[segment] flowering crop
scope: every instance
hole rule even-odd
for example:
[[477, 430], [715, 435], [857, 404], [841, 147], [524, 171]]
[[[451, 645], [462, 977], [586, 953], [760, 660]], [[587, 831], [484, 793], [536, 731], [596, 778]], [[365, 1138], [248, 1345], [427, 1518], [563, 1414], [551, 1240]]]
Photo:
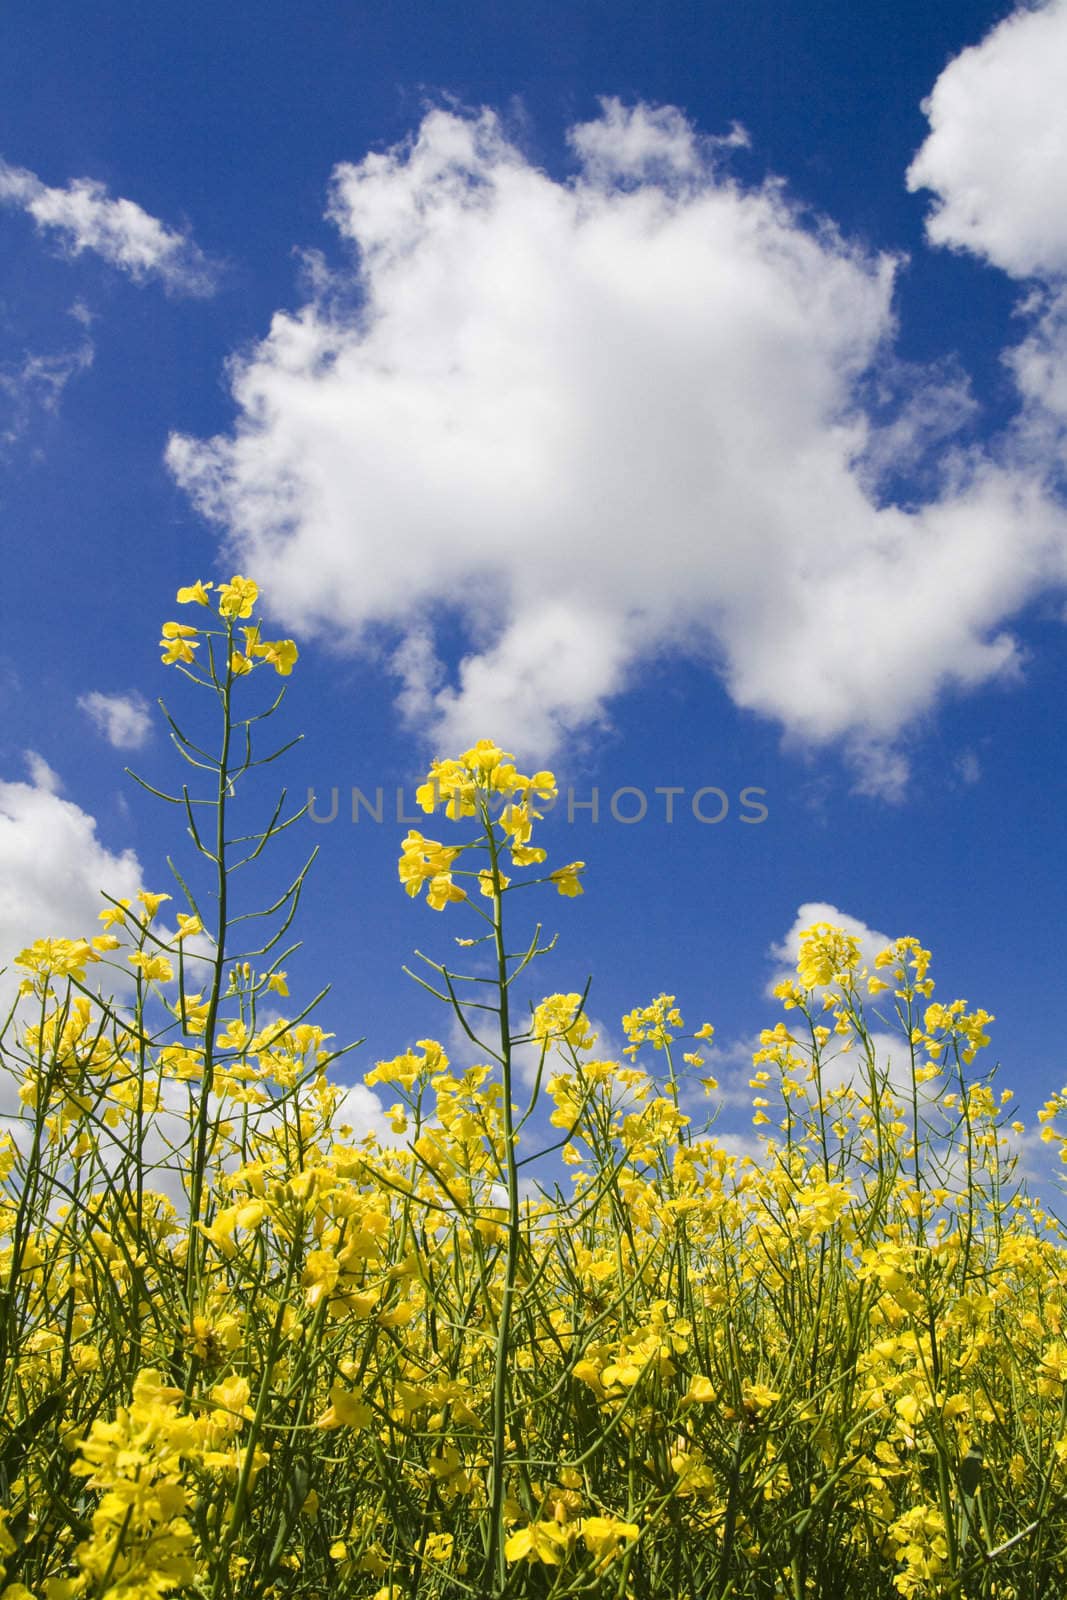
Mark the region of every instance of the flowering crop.
[[[261, 637], [251, 580], [181, 588], [178, 601], [209, 612], [208, 624], [164, 623], [162, 660], [209, 698], [218, 731], [196, 741], [166, 712], [191, 782], [158, 797], [179, 810], [193, 849], [173, 888], [105, 904], [95, 935], [40, 939], [15, 956], [21, 994], [0, 1039], [18, 1110], [0, 1123], [0, 1600], [248, 1600], [333, 1595], [359, 1600], [609, 1600], [892, 1600], [898, 1596], [1047, 1600], [1067, 1593], [1067, 1242], [1061, 1225], [1013, 1179], [1007, 1094], [974, 1067], [993, 1018], [961, 1000], [935, 1001], [930, 952], [902, 938], [866, 967], [855, 939], [824, 924], [804, 934], [795, 976], [777, 990], [785, 1018], [762, 1034], [751, 1080], [759, 1156], [738, 1155], [704, 1118], [711, 1023], [688, 1030], [675, 996], [660, 995], [626, 1013], [623, 1061], [602, 1058], [581, 991], [545, 995], [521, 1016], [518, 995], [552, 942], [512, 927], [530, 891], [582, 894], [584, 863], [551, 864], [534, 834], [553, 774], [525, 774], [489, 739], [431, 767], [417, 801], [441, 839], [410, 830], [398, 857], [403, 890], [463, 926], [469, 973], [425, 958], [417, 980], [441, 999], [471, 1050], [463, 1065], [428, 1037], [373, 1065], [363, 1080], [386, 1094], [391, 1135], [358, 1137], [347, 1127], [332, 1038], [312, 1016], [322, 996], [275, 1016], [288, 993], [286, 945], [308, 866], [262, 907], [237, 901], [250, 865], [304, 813], [246, 820], [257, 771], [288, 747], [260, 755], [254, 741], [283, 698], [244, 712], [258, 682], [292, 675], [296, 644]], [[1066, 1149], [1067, 1088], [1038, 1113], [1046, 1138]], [[892, 1060], [874, 1043], [895, 1030]]]

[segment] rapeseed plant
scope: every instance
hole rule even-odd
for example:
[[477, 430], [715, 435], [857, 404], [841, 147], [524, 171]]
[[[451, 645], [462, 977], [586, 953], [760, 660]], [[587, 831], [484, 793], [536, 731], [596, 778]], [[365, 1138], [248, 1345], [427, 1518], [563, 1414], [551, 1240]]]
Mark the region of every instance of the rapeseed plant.
[[[272, 1008], [289, 997], [286, 941], [310, 862], [263, 906], [237, 899], [248, 866], [303, 815], [280, 802], [256, 824], [253, 775], [289, 747], [259, 754], [256, 739], [283, 699], [254, 702], [257, 683], [293, 674], [296, 644], [262, 637], [251, 579], [182, 587], [177, 601], [209, 613], [203, 624], [164, 622], [161, 659], [214, 706], [216, 734], [194, 739], [166, 712], [191, 781], [157, 797], [180, 812], [193, 851], [172, 889], [105, 903], [99, 933], [38, 940], [15, 956], [21, 991], [0, 1040], [18, 1105], [0, 1133], [0, 1600], [263, 1600], [331, 1594], [358, 1600], [763, 1600], [1050, 1599], [1067, 1593], [1067, 1245], [1061, 1224], [1015, 1180], [1006, 1124], [1011, 1097], [972, 1069], [994, 1019], [961, 1000], [935, 1001], [931, 954], [915, 939], [896, 940], [868, 969], [852, 936], [822, 923], [804, 933], [795, 975], [778, 988], [785, 1018], [761, 1035], [750, 1085], [761, 1156], [737, 1155], [700, 1119], [710, 1022], [688, 1031], [675, 995], [637, 1002], [623, 1019], [623, 1061], [602, 1058], [581, 991], [547, 994], [520, 1016], [518, 994], [553, 941], [512, 927], [531, 886], [565, 899], [584, 892], [584, 862], [553, 865], [533, 834], [556, 782], [487, 740], [432, 766], [417, 800], [442, 839], [412, 829], [400, 845], [399, 882], [434, 911], [463, 921], [472, 972], [424, 957], [417, 980], [441, 999], [475, 1059], [462, 1068], [430, 1037], [365, 1070], [364, 1082], [388, 1094], [392, 1139], [353, 1136], [333, 1068], [345, 1052], [313, 1017], [321, 994], [279, 1019]], [[1066, 1151], [1067, 1088], [1039, 1111], [1044, 1137]], [[891, 1063], [874, 1042], [890, 1030], [900, 1043]], [[555, 1153], [560, 1180], [534, 1182]]]

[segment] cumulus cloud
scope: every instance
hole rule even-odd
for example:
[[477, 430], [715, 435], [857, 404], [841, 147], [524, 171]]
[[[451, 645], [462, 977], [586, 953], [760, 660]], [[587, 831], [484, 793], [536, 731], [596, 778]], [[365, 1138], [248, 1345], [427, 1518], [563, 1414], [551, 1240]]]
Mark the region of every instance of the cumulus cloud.
[[977, 45], [962, 52], [944, 69], [924, 106], [932, 130], [907, 172], [910, 190], [931, 189], [936, 199], [926, 223], [930, 241], [975, 253], [1015, 277], [1062, 275], [1067, 271], [1067, 96], [1064, 92], [1064, 63], [1067, 58], [1067, 0], [1052, 0], [1047, 6], [1018, 9]]
[[[9, 965], [12, 957], [39, 937], [91, 937], [100, 931], [98, 915], [106, 904], [101, 890], [116, 898], [133, 898], [142, 883], [140, 864], [134, 851], [111, 852], [97, 837], [95, 818], [61, 795], [59, 778], [41, 757], [30, 751], [28, 758], [30, 782], [0, 782], [0, 965]], [[0, 997], [10, 1001], [19, 977], [10, 968], [0, 979]]]
[[151, 729], [151, 722], [148, 704], [139, 693], [107, 695], [97, 690], [78, 697], [77, 705], [85, 711], [97, 728], [115, 749], [140, 749], [148, 739]]
[[975, 46], [961, 53], [944, 69], [924, 107], [932, 129], [908, 171], [909, 189], [934, 191], [935, 201], [926, 222], [929, 241], [978, 256], [1026, 285], [1017, 310], [1030, 327], [1023, 340], [1003, 354], [1022, 401], [1018, 440], [1033, 462], [1067, 462], [1067, 99], [1063, 92], [1063, 63], [1067, 58], [1067, 0], [1052, 0], [1044, 6], [1019, 8]]
[[38, 229], [58, 236], [64, 248], [76, 257], [88, 249], [139, 282], [157, 277], [171, 293], [199, 296], [211, 295], [216, 287], [216, 271], [187, 233], [172, 229], [128, 199], [111, 199], [104, 184], [89, 178], [74, 179], [65, 187], [49, 187], [34, 172], [10, 165], [0, 157], [0, 203], [19, 208], [32, 217]]
[[734, 122], [729, 135], [699, 138], [679, 109], [669, 106], [653, 108], [642, 103], [628, 109], [615, 97], [603, 98], [600, 119], [571, 129], [568, 142], [580, 157], [585, 174], [599, 181], [619, 179], [640, 181], [654, 179], [675, 190], [689, 178], [699, 183], [703, 178], [707, 161], [717, 150], [749, 146], [749, 136], [742, 126]]
[[[897, 415], [866, 403], [871, 373], [892, 358], [894, 259], [871, 254], [792, 202], [779, 182], [747, 189], [729, 175], [727, 140], [700, 139], [678, 111], [604, 103], [600, 117], [570, 132], [578, 173], [560, 182], [531, 166], [491, 115], [431, 111], [409, 143], [334, 170], [329, 214], [353, 252], [347, 295], [328, 274], [296, 313], [278, 311], [265, 338], [230, 369], [238, 417], [233, 433], [206, 441], [174, 436], [168, 463], [203, 514], [219, 522], [230, 554], [256, 572], [287, 626], [345, 643], [392, 633], [403, 706], [443, 745], [488, 733], [535, 758], [607, 715], [610, 702], [654, 653], [681, 650], [714, 664], [729, 697], [809, 745], [842, 740], [867, 790], [898, 796], [907, 774], [898, 736], [947, 689], [970, 689], [1020, 670], [1010, 619], [1040, 590], [1067, 577], [1067, 519], [1027, 455], [956, 448], [920, 505], [897, 505], [878, 490], [897, 462], [915, 468], [923, 438], [939, 447], [973, 408], [959, 372], [896, 368]], [[467, 652], [451, 674], [439, 657], [440, 623], [460, 620]]]
[[[105, 898], [134, 900], [143, 883], [142, 869], [134, 851], [111, 852], [98, 838], [96, 819], [61, 794], [61, 778], [36, 751], [25, 752], [29, 781], [0, 782], [0, 969], [0, 1018], [7, 1015], [23, 973], [12, 965], [12, 958], [40, 937], [90, 938], [102, 930], [97, 915], [109, 903]], [[153, 1184], [181, 1207], [184, 1186], [168, 1140], [181, 1142], [185, 1089], [171, 1083], [165, 1087], [163, 1110], [153, 1123], [144, 1154], [146, 1166], [154, 1169]], [[388, 1143], [392, 1137], [379, 1099], [362, 1083], [344, 1085], [335, 1125], [341, 1135], [358, 1140], [371, 1131]], [[123, 964], [127, 952], [124, 947], [105, 959], [111, 964], [87, 969], [91, 986], [98, 977], [103, 993], [128, 999], [130, 978]], [[0, 1065], [0, 1118], [19, 1116], [24, 1110], [18, 1099], [18, 1073]], [[214, 954], [209, 939], [195, 936], [185, 941], [186, 961]], [[173, 937], [163, 914], [153, 925], [163, 939]]]
[[[167, 1197], [181, 1220], [188, 1216], [188, 1188], [190, 1176], [190, 1108], [188, 1085], [166, 1078], [162, 1081], [160, 1101], [146, 1126], [139, 1153], [146, 1188]], [[397, 1144], [379, 1099], [363, 1085], [342, 1086], [333, 1128], [339, 1140], [355, 1144], [371, 1133], [384, 1145]], [[17, 1145], [27, 1151], [32, 1141], [32, 1117], [18, 1097], [21, 1080], [17, 1054], [13, 1050], [0, 1065], [0, 1117], [4, 1132], [12, 1134]], [[97, 1150], [103, 1169], [114, 1173], [128, 1153], [123, 1144], [123, 1131], [112, 1132], [102, 1127], [97, 1129]], [[286, 1111], [276, 1106], [263, 1106], [249, 1112], [250, 1122], [263, 1136], [281, 1126]], [[233, 1106], [213, 1094], [209, 1096], [211, 1117], [232, 1112]], [[235, 1171], [241, 1162], [232, 1156], [221, 1161], [222, 1170]]]

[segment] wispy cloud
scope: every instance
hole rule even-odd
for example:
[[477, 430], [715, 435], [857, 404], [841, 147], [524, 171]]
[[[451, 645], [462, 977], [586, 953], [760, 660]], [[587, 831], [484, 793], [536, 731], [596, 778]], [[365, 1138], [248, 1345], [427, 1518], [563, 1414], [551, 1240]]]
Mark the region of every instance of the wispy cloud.
[[107, 695], [98, 691], [93, 691], [79, 697], [77, 703], [113, 747], [121, 750], [141, 748], [150, 736], [151, 722], [148, 704], [139, 693]]
[[33, 218], [39, 230], [56, 235], [65, 249], [75, 256], [89, 250], [139, 282], [157, 278], [170, 293], [205, 297], [215, 292], [218, 272], [186, 232], [171, 228], [127, 198], [112, 198], [103, 184], [90, 178], [73, 179], [66, 187], [50, 187], [31, 171], [10, 165], [0, 158], [0, 203], [21, 209]]
[[19, 359], [0, 363], [0, 444], [11, 446], [27, 431], [35, 412], [54, 413], [58, 408], [62, 394], [71, 379], [90, 368], [95, 354], [93, 342], [87, 336], [71, 347], [57, 352], [23, 354]]

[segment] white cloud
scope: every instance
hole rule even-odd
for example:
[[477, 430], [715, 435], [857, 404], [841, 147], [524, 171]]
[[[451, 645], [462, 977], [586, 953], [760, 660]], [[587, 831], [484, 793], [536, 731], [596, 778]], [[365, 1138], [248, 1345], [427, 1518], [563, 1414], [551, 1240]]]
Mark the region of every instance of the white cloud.
[[1067, 288], [1032, 294], [1023, 306], [1033, 314], [1033, 327], [1027, 337], [1005, 354], [1005, 360], [1012, 372], [1024, 401], [1025, 411], [1025, 437], [1032, 450], [1040, 454], [1067, 453]]
[[137, 749], [144, 745], [152, 729], [148, 704], [139, 693], [107, 695], [96, 690], [78, 697], [77, 705], [87, 713], [95, 725], [115, 749]]
[[1003, 356], [1023, 403], [1014, 439], [1017, 458], [1036, 472], [1067, 459], [1067, 98], [1063, 91], [1067, 44], [1067, 0], [1052, 0], [1044, 6], [1021, 6], [977, 45], [961, 53], [946, 66], [924, 106], [932, 130], [909, 169], [908, 188], [933, 190], [936, 199], [926, 223], [930, 242], [977, 255], [1027, 286], [1017, 309], [1030, 331]]
[[215, 292], [215, 269], [187, 234], [170, 228], [129, 199], [112, 199], [103, 183], [87, 178], [74, 179], [64, 188], [46, 186], [33, 172], [10, 165], [0, 158], [0, 203], [20, 208], [33, 218], [39, 230], [57, 233], [67, 251], [76, 256], [89, 249], [139, 282], [155, 276], [173, 293], [205, 296]]
[[[112, 852], [98, 840], [95, 819], [72, 802], [60, 797], [61, 779], [38, 752], [25, 754], [30, 782], [0, 782], [0, 969], [0, 1019], [7, 1014], [23, 972], [12, 965], [12, 958], [40, 937], [92, 937], [102, 930], [98, 914], [108, 904], [101, 891], [114, 899], [133, 900], [143, 883], [140, 864], [134, 851]], [[152, 1123], [144, 1154], [146, 1165], [158, 1167], [150, 1182], [181, 1207], [183, 1190], [179, 1168], [169, 1150], [168, 1139], [181, 1142], [186, 1089], [170, 1081], [164, 1087], [164, 1107]], [[362, 1083], [343, 1085], [334, 1126], [354, 1141], [373, 1131], [385, 1143], [394, 1142], [379, 1098]], [[103, 994], [117, 994], [120, 1004], [128, 994], [130, 979], [122, 964], [127, 950], [121, 949], [105, 959], [117, 965], [90, 966], [87, 975], [92, 986], [98, 977]], [[19, 1116], [24, 1110], [18, 1099], [18, 1070], [0, 1064], [0, 1119]], [[185, 940], [185, 957], [210, 955], [214, 948], [205, 937]], [[153, 926], [162, 939], [173, 937], [162, 915]], [[116, 1155], [103, 1140], [104, 1160], [110, 1165]]]
[[[158, 1106], [147, 1120], [140, 1150], [140, 1162], [146, 1188], [168, 1197], [180, 1220], [187, 1216], [190, 1161], [190, 1107], [188, 1085], [164, 1077]], [[340, 1085], [340, 1096], [332, 1127], [338, 1140], [353, 1145], [371, 1133], [385, 1146], [397, 1144], [379, 1099], [365, 1085]], [[18, 1098], [21, 1079], [17, 1052], [11, 1050], [6, 1061], [0, 1059], [0, 1131], [12, 1133], [18, 1146], [28, 1149], [32, 1141], [32, 1116]], [[99, 1126], [97, 1149], [103, 1169], [114, 1173], [123, 1155], [122, 1140], [124, 1130], [114, 1133]], [[292, 1103], [285, 1106], [261, 1106], [249, 1112], [251, 1123], [264, 1135], [281, 1126], [284, 1118], [294, 1116]], [[211, 1117], [233, 1111], [233, 1105], [210, 1095]], [[241, 1164], [233, 1154], [218, 1161], [222, 1170], [232, 1172]]]
[[35, 411], [53, 414], [57, 409], [64, 390], [71, 379], [92, 365], [95, 353], [92, 341], [87, 337], [68, 349], [50, 353], [25, 353], [19, 360], [0, 363], [0, 400], [6, 402], [0, 412], [0, 444], [11, 445], [24, 434]]
[[669, 106], [654, 108], [644, 104], [628, 109], [615, 97], [601, 98], [601, 118], [571, 129], [568, 142], [580, 158], [586, 175], [600, 182], [622, 179], [642, 181], [652, 179], [674, 188], [687, 179], [702, 181], [708, 157], [713, 157], [716, 150], [749, 146], [749, 136], [739, 123], [734, 123], [730, 133], [724, 137], [699, 139], [681, 111]]
[[62, 781], [58, 774], [38, 752], [26, 749], [24, 756], [31, 783], [36, 788], [42, 792], [51, 795], [61, 794], [63, 787]]
[[911, 770], [909, 761], [902, 751], [880, 738], [858, 736], [849, 741], [848, 752], [857, 776], [851, 792], [881, 799], [892, 804], [901, 803], [905, 797]]
[[884, 413], [887, 419], [874, 433], [863, 456], [863, 483], [870, 493], [877, 494], [884, 484], [895, 477], [924, 472], [929, 478], [931, 466], [939, 462], [939, 446], [950, 448], [954, 435], [978, 416], [980, 409], [972, 391], [970, 378], [955, 358], [924, 364], [897, 361], [883, 353], [864, 399], [879, 414]]
[[1064, 90], [1067, 55], [1067, 0], [1053, 0], [1042, 8], [1020, 7], [977, 45], [960, 53], [943, 71], [924, 106], [932, 130], [908, 171], [908, 188], [933, 190], [937, 199], [926, 223], [930, 241], [976, 253], [1016, 278], [1067, 274], [1067, 95]]
[[[1067, 516], [1046, 491], [1030, 455], [943, 449], [952, 416], [973, 412], [959, 373], [895, 370], [899, 416], [864, 409], [871, 371], [892, 360], [894, 260], [869, 255], [793, 205], [777, 182], [747, 191], [724, 171], [721, 143], [699, 139], [676, 110], [604, 104], [602, 116], [570, 134], [583, 168], [572, 183], [553, 182], [506, 141], [494, 116], [431, 112], [410, 144], [335, 169], [329, 214], [356, 252], [347, 299], [328, 275], [297, 313], [277, 312], [267, 337], [231, 370], [239, 417], [232, 436], [171, 439], [168, 462], [201, 511], [222, 525], [229, 553], [256, 573], [286, 626], [353, 644], [378, 627], [416, 642], [399, 655], [403, 708], [427, 721], [439, 746], [488, 733], [533, 759], [600, 718], [644, 661], [665, 648], [715, 661], [729, 696], [810, 745], [843, 739], [867, 789], [894, 795], [907, 776], [897, 739], [947, 688], [969, 689], [1020, 670], [1010, 620], [1037, 592], [1067, 577]], [[878, 503], [875, 483], [898, 461], [913, 469], [924, 436], [950, 464], [917, 508]], [[429, 645], [442, 619], [460, 617], [469, 651], [450, 682]]]
[[954, 759], [953, 766], [961, 782], [967, 786], [972, 786], [980, 781], [982, 774], [982, 768], [980, 759], [974, 750], [965, 747]]
[[59, 797], [60, 780], [44, 760], [31, 751], [28, 758], [30, 782], [0, 782], [0, 964], [9, 968], [0, 980], [0, 994], [9, 1003], [21, 975], [9, 966], [12, 958], [39, 937], [92, 937], [101, 930], [97, 915], [106, 906], [101, 890], [116, 898], [133, 898], [142, 883], [140, 864], [132, 849], [113, 854], [97, 837], [95, 819], [72, 802]]

